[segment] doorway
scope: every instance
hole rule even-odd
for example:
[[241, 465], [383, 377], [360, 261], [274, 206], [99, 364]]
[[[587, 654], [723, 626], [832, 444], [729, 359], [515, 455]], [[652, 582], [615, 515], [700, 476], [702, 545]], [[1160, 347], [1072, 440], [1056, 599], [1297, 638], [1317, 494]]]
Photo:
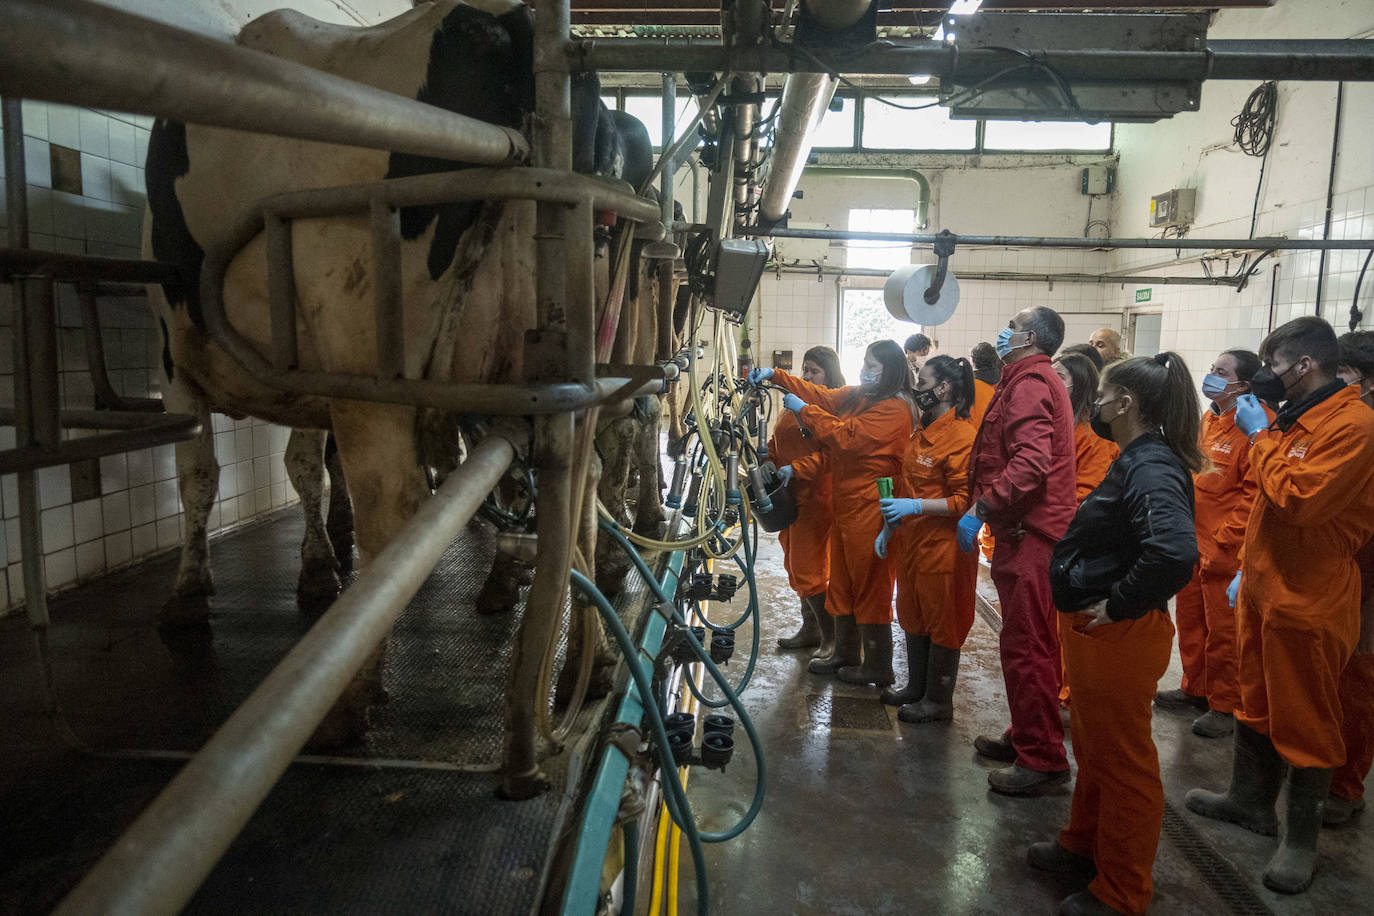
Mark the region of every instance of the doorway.
[[1128, 350], [1135, 356], [1156, 356], [1160, 351], [1162, 328], [1162, 312], [1151, 312], [1149, 313], [1132, 313], [1130, 317]]

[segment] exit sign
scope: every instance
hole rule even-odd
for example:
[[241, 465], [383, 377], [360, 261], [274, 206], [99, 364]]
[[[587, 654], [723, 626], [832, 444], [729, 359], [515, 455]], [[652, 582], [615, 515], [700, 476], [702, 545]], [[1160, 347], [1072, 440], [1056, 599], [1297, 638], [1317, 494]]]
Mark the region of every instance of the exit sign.
[[1151, 301], [1152, 292], [1152, 288], [1144, 288], [1135, 290], [1135, 302], [1139, 303]]

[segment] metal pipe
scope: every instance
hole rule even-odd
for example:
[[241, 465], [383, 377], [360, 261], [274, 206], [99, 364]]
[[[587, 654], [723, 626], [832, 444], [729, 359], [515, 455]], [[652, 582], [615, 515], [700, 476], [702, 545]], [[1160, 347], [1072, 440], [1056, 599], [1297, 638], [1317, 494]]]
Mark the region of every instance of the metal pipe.
[[373, 283], [378, 377], [385, 379], [403, 378], [405, 374], [403, 291], [402, 289], [400, 219], [399, 211], [374, 198], [370, 207], [370, 218], [373, 249]]
[[789, 203], [800, 179], [811, 147], [811, 136], [822, 118], [838, 83], [827, 74], [790, 74], [785, 81], [770, 160], [770, 167], [760, 204], [760, 220], [764, 225], [776, 223], [786, 215]]
[[[201, 428], [198, 419], [192, 416], [177, 414], [123, 413], [116, 411], [102, 411], [108, 417], [127, 416], [133, 419], [152, 421], [141, 427], [125, 428], [106, 426], [117, 431], [94, 436], [65, 440], [52, 447], [24, 446], [0, 452], [0, 473], [20, 472], [20, 478], [35, 469], [56, 466], [180, 441], [197, 436]], [[41, 549], [35, 546], [38, 563], [42, 563]], [[25, 505], [21, 489], [21, 517]], [[25, 544], [24, 557], [30, 556]], [[35, 496], [34, 510], [38, 506]], [[72, 424], [82, 429], [82, 424]], [[70, 413], [63, 411], [64, 418]], [[94, 424], [85, 424], [89, 429]]]
[[264, 214], [264, 222], [272, 343], [272, 364], [275, 371], [284, 372], [298, 367], [298, 352], [295, 278], [292, 227], [290, 222], [277, 214]]
[[[186, 279], [180, 268], [172, 264], [123, 258], [111, 258], [87, 255], [75, 255], [27, 248], [27, 235], [23, 245], [12, 245], [7, 249], [0, 249], [0, 278], [23, 274], [43, 274], [58, 282], [101, 281], [116, 283], [140, 283], [182, 282]], [[142, 291], [135, 293], [117, 293], [121, 295], [144, 295]]]
[[595, 348], [596, 300], [594, 276], [594, 209], [589, 201], [584, 200], [572, 208], [565, 217], [568, 229], [566, 249], [567, 285], [567, 336], [568, 366], [571, 382], [589, 386], [596, 383]]
[[[1325, 208], [1323, 239], [1329, 239], [1331, 234], [1334, 182], [1339, 155], [1344, 89], [1344, 82], [1338, 82], [1337, 89], [1334, 116], [1333, 136]], [[1314, 302], [1314, 315], [1320, 318], [1322, 311], [1324, 282], [1326, 274], [1327, 250], [1323, 248], [1320, 253]]]
[[931, 200], [931, 191], [928, 179], [917, 169], [890, 169], [820, 166], [806, 166], [803, 171], [803, 178], [807, 175], [844, 178], [849, 177], [882, 180], [900, 179], [912, 181], [917, 185], [916, 216], [916, 229], [926, 229], [929, 223], [929, 207]]
[[671, 148], [665, 148], [660, 155], [651, 172], [638, 190], [641, 194], [650, 187], [654, 179], [664, 170], [668, 163], [673, 161], [696, 135], [697, 127], [712, 111], [715, 104], [726, 84], [726, 77], [718, 78], [712, 89], [705, 97], [698, 97], [698, 111]]
[[464, 462], [420, 508], [413, 519], [370, 564], [55, 910], [60, 914], [175, 914], [183, 907], [377, 645], [388, 635], [397, 617], [428, 576], [445, 549], [468, 522], [514, 459], [514, 446], [507, 440], [491, 435], [479, 443]]
[[[769, 46], [726, 49], [721, 43], [691, 39], [597, 39], [574, 42], [569, 49], [574, 70], [617, 71], [719, 71], [727, 67], [740, 71], [811, 73], [841, 72], [877, 75], [907, 75], [921, 72], [946, 79], [957, 70], [960, 82], [987, 78], [1005, 69], [1012, 58], [1004, 51], [977, 48], [958, 51], [942, 42], [890, 39], [844, 54], [842, 67], [827, 58], [823, 48], [799, 55], [788, 41]], [[1374, 50], [1366, 40], [1209, 40], [1205, 48], [1190, 51], [1036, 50], [1035, 56], [1068, 80], [1147, 81], [1178, 81], [1212, 79], [1340, 80], [1366, 82], [1374, 80]]]
[[529, 151], [524, 137], [515, 129], [493, 125], [258, 51], [221, 41], [85, 0], [68, 0], [60, 5], [40, 0], [8, 0], [0, 36], [0, 93], [67, 104], [149, 114], [168, 119], [478, 164], [499, 165], [525, 160]]
[[[1222, 277], [1139, 276], [1126, 277], [1109, 274], [1032, 273], [983, 271], [975, 272], [960, 271], [956, 268], [954, 272], [959, 280], [1000, 282], [1073, 283], [1090, 283], [1136, 285], [1162, 285], [1238, 286], [1238, 278]], [[817, 267], [801, 265], [786, 265], [773, 268], [784, 273], [885, 278], [892, 273], [887, 270], [862, 268]]]
[[[1374, 239], [1329, 239], [1325, 240], [1273, 238], [1242, 239], [1226, 238], [1209, 239], [1199, 238], [1127, 238], [976, 236], [959, 235], [957, 243], [962, 246], [1033, 247], [1084, 249], [1176, 249], [1229, 250], [1247, 251], [1277, 249], [1314, 250], [1328, 249], [1363, 250], [1374, 247]], [[756, 234], [781, 238], [899, 242], [915, 245], [934, 244], [937, 235], [928, 234], [860, 232], [844, 230], [780, 229], [759, 229]]]
[[703, 168], [697, 156], [690, 156], [685, 160], [691, 173], [692, 187], [692, 201], [691, 222], [700, 222], [701, 211], [705, 208], [701, 201], [701, 177]]
[[92, 378], [96, 407], [116, 411], [162, 412], [166, 406], [160, 398], [125, 398], [115, 392], [108, 376], [96, 296], [102, 289], [92, 281], [79, 281], [77, 287], [82, 316], [83, 333], [89, 373]]
[[[662, 77], [662, 109], [661, 114], [662, 140], [661, 147], [666, 151], [674, 146], [675, 109], [676, 105], [676, 75], [671, 72], [663, 72]], [[660, 178], [660, 203], [661, 221], [666, 228], [674, 222], [674, 192], [675, 170], [663, 168]]]

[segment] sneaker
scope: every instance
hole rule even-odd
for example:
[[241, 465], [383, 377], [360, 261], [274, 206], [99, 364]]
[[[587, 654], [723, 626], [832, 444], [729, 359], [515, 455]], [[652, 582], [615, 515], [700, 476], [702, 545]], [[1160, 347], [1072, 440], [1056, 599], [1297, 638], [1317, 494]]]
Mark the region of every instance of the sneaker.
[[1206, 738], [1219, 738], [1229, 736], [1234, 732], [1235, 724], [1234, 715], [1210, 709], [1194, 720], [1191, 727], [1194, 734]]
[[1206, 712], [1209, 707], [1206, 697], [1193, 695], [1179, 689], [1156, 692], [1153, 702], [1155, 706], [1162, 709], [1174, 711], [1191, 711]]
[[1030, 866], [1039, 870], [1053, 873], [1079, 875], [1089, 877], [1095, 875], [1097, 870], [1093, 858], [1073, 853], [1056, 841], [1033, 843], [1028, 849], [1027, 858]]
[[974, 747], [977, 753], [981, 756], [994, 761], [1009, 763], [1014, 763], [1017, 757], [1017, 753], [1006, 735], [994, 737], [981, 735], [975, 738]]
[[1038, 794], [1042, 789], [1067, 783], [1070, 779], [1070, 770], [1044, 771], [1033, 770], [1014, 765], [989, 772], [988, 781], [991, 789], [1001, 794], [1013, 796], [1029, 796]]

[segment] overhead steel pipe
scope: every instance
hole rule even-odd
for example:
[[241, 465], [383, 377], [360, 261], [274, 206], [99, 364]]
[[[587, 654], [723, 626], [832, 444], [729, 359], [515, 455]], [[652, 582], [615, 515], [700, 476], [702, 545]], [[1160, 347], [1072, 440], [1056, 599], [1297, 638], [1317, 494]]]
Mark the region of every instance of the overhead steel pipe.
[[485, 165], [504, 165], [526, 160], [530, 149], [520, 131], [493, 125], [258, 51], [224, 42], [85, 0], [8, 0], [0, 11], [0, 94], [67, 104], [148, 114], [173, 120]]
[[[979, 236], [959, 235], [959, 246], [1026, 247], [1089, 249], [1185, 249], [1248, 251], [1261, 250], [1366, 250], [1374, 247], [1374, 239], [1296, 239], [1259, 237], [1247, 239], [1225, 238], [1104, 238], [1077, 237]], [[821, 229], [776, 229], [760, 228], [754, 234], [783, 238], [896, 242], [918, 245], [935, 243], [939, 236], [932, 234], [892, 233]]]
[[773, 226], [786, 215], [789, 203], [800, 179], [810, 151], [814, 131], [825, 114], [838, 82], [827, 74], [790, 74], [784, 84], [773, 148], [770, 154], [770, 168], [764, 187], [760, 205], [760, 219], [763, 226]]

